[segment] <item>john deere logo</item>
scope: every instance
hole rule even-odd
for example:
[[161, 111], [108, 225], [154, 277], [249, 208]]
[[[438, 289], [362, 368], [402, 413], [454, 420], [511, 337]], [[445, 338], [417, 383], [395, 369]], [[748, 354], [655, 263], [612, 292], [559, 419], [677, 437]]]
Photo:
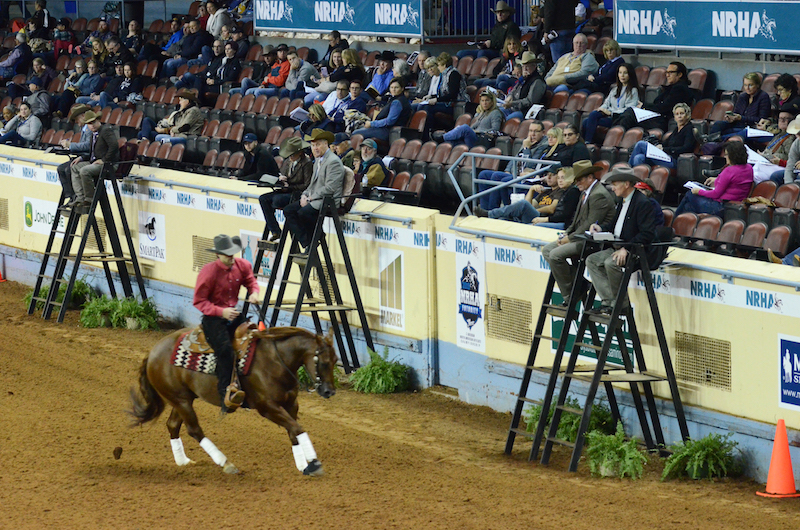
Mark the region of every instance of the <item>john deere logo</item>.
[[32, 227], [33, 223], [33, 208], [32, 204], [26, 200], [24, 210], [25, 208], [25, 223], [27, 227]]

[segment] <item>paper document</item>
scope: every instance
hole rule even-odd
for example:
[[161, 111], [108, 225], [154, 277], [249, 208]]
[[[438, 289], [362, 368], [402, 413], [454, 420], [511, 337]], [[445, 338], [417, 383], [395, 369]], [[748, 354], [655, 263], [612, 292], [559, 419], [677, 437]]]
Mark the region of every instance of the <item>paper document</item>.
[[391, 164], [395, 158], [396, 157], [388, 156], [389, 155], [382, 157], [382, 160], [385, 166], [388, 168]]
[[706, 190], [710, 190], [713, 189], [703, 184], [693, 181], [689, 181], [684, 184], [684, 187], [690, 190], [695, 189]]
[[510, 196], [510, 200], [511, 204], [521, 201], [525, 199], [525, 194], [523, 193], [511, 193]]
[[775, 135], [767, 131], [762, 130], [749, 127], [746, 127], [744, 131], [746, 138], [771, 138]]
[[540, 104], [533, 104], [526, 114], [524, 118], [526, 120], [531, 119], [535, 119], [544, 108], [544, 105]]
[[649, 143], [647, 143], [646, 157], [656, 160], [668, 162], [672, 162], [672, 158], [665, 152], [661, 149]]
[[599, 232], [593, 233], [589, 231], [585, 232], [586, 237], [592, 239], [596, 241], [611, 241], [615, 239], [614, 233], [610, 232]]
[[748, 146], [745, 145], [748, 154], [747, 163], [752, 165], [759, 164], [767, 164], [772, 163], [763, 156], [759, 154]]
[[632, 107], [635, 115], [637, 119], [637, 122], [641, 122], [646, 120], [661, 116], [658, 113], [644, 109], [636, 107]]
[[263, 174], [259, 179], [259, 182], [267, 184], [273, 185], [279, 182], [279, 177], [267, 174]]
[[469, 46], [473, 46], [479, 43], [477, 42], [479, 41], [468, 41], [467, 44]]
[[307, 94], [316, 92], [316, 88], [314, 87], [312, 87], [306, 84], [304, 87], [304, 90]]
[[296, 107], [289, 115], [289, 117], [301, 123], [306, 121], [309, 115], [308, 111], [301, 107]]
[[365, 90], [372, 98], [376, 98], [380, 97], [380, 94], [374, 87], [370, 86]]

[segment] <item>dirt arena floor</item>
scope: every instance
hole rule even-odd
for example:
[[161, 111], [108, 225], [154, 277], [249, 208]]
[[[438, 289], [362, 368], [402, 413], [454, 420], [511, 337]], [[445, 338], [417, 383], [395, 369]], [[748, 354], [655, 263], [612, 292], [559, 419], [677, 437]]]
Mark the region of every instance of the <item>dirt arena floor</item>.
[[[300, 397], [300, 420], [311, 436], [326, 472], [323, 478], [304, 477], [295, 469], [286, 432], [250, 411], [240, 411], [220, 421], [217, 410], [206, 403], [196, 406], [205, 432], [241, 471], [239, 475], [226, 475], [184, 431], [183, 441], [195, 465], [179, 468], [174, 464], [165, 427], [166, 415], [142, 428], [128, 428], [128, 393], [141, 360], [164, 333], [79, 328], [75, 311], [63, 325], [26, 315], [21, 300], [28, 288], [11, 282], [0, 284], [0, 520], [0, 528], [28, 529], [53, 528], [148, 529], [152, 528], [377, 529], [607, 529], [618, 528], [787, 529], [800, 527], [800, 499], [774, 500], [755, 496], [759, 485], [747, 480], [659, 482], [661, 462], [652, 459], [645, 477], [639, 481], [591, 478], [584, 463], [577, 474], [566, 473], [567, 452], [558, 452], [549, 467], [527, 463], [529, 443], [519, 442], [512, 458], [502, 454], [510, 416], [463, 404], [430, 391], [387, 396], [366, 396], [344, 389], [328, 401], [312, 394]], [[121, 459], [114, 459], [114, 448], [122, 447]]]

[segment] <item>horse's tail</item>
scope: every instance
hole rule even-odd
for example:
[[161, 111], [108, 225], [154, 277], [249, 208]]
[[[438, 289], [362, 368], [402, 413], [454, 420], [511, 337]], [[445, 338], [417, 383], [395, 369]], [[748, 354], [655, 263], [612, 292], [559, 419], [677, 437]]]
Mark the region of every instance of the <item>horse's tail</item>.
[[141, 365], [139, 372], [139, 393], [133, 388], [131, 388], [132, 409], [130, 412], [134, 419], [132, 426], [138, 426], [155, 419], [162, 413], [165, 407], [164, 401], [152, 385], [147, 376], [147, 365], [148, 359], [146, 356]]

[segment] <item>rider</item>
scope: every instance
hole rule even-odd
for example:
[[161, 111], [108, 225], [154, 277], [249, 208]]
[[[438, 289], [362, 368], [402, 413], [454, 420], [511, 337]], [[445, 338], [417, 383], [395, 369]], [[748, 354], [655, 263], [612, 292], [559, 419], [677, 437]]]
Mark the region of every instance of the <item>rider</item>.
[[252, 266], [247, 260], [234, 257], [242, 251], [241, 239], [237, 236], [232, 237], [221, 234], [214, 238], [214, 248], [208, 250], [215, 253], [218, 259], [202, 268], [198, 276], [195, 291], [193, 305], [203, 313], [202, 327], [207, 341], [217, 355], [216, 374], [218, 378], [218, 389], [222, 403], [222, 413], [231, 412], [240, 406], [244, 399], [244, 392], [238, 389], [230, 395], [228, 407], [225, 402], [226, 389], [232, 381], [234, 357], [234, 352], [231, 340], [238, 326], [246, 319], [236, 308], [240, 288], [243, 284], [249, 293], [248, 302], [258, 303], [259, 287], [252, 271]]

